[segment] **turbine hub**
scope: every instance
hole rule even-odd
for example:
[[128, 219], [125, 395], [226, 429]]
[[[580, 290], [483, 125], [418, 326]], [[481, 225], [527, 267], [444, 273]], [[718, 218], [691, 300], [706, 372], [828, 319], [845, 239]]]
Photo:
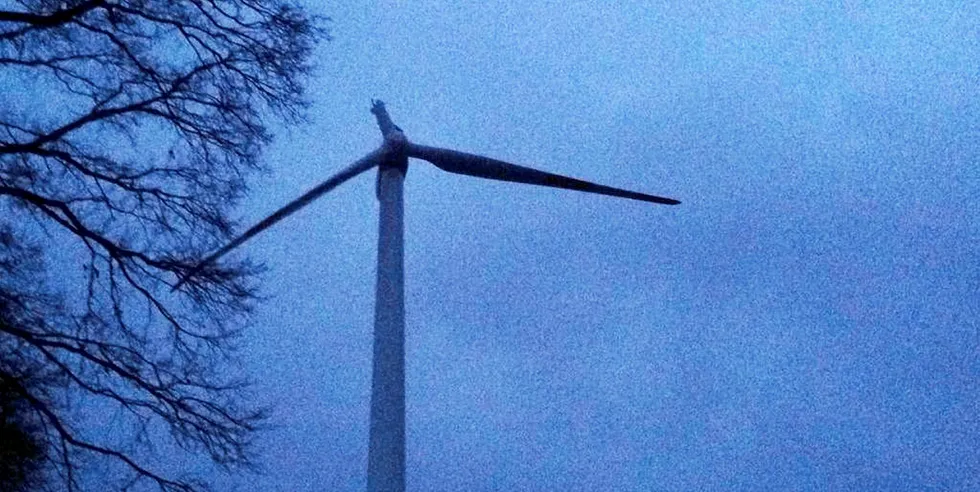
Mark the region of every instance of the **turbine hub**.
[[405, 147], [407, 146], [408, 142], [407, 138], [400, 128], [395, 127], [394, 131], [387, 132], [384, 136], [384, 145], [386, 153], [404, 153]]

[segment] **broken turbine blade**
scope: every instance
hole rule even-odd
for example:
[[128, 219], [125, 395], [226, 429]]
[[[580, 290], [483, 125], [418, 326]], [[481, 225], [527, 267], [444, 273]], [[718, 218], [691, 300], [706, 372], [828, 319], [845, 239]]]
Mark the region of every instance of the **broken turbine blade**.
[[620, 197], [654, 203], [673, 205], [680, 204], [678, 200], [615, 188], [551, 173], [513, 164], [477, 155], [446, 149], [408, 143], [406, 149], [407, 156], [425, 160], [448, 172], [494, 180], [515, 182]]
[[189, 271], [173, 286], [172, 290], [176, 290], [193, 276], [199, 273], [202, 269], [264, 230], [309, 204], [321, 196], [348, 180], [378, 165], [382, 155], [382, 149], [376, 149], [328, 179], [259, 222], [230, 242], [204, 259]]

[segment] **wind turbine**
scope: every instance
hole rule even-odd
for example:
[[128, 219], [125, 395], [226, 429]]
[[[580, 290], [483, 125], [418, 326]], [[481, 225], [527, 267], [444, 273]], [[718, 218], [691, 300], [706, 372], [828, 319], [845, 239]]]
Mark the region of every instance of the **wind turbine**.
[[409, 157], [424, 160], [448, 172], [494, 180], [507, 181], [580, 191], [669, 205], [680, 204], [677, 200], [610, 187], [458, 151], [420, 145], [408, 141], [402, 130], [393, 123], [382, 101], [373, 101], [372, 110], [384, 138], [382, 145], [258, 223], [190, 269], [174, 286], [174, 291], [217, 259], [267, 228], [280, 221], [344, 182], [376, 166], [379, 170], [376, 193], [380, 206], [372, 385], [369, 438], [368, 479], [367, 487], [369, 492], [403, 491], [405, 487], [405, 441], [403, 243], [403, 184]]

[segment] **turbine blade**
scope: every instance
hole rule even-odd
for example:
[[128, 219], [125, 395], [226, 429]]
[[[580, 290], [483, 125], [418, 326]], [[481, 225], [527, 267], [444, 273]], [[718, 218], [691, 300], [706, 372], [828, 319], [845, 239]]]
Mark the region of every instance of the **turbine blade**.
[[564, 189], [576, 190], [585, 192], [638, 200], [647, 202], [672, 205], [679, 204], [678, 200], [615, 188], [513, 164], [485, 157], [452, 150], [426, 146], [409, 143], [406, 148], [407, 156], [425, 160], [448, 172], [494, 180], [515, 182]]
[[250, 228], [227, 244], [204, 259], [189, 271], [173, 286], [174, 291], [189, 279], [198, 273], [205, 267], [266, 229], [309, 204], [321, 196], [348, 180], [374, 167], [379, 164], [382, 153], [380, 147], [360, 159], [262, 220]]

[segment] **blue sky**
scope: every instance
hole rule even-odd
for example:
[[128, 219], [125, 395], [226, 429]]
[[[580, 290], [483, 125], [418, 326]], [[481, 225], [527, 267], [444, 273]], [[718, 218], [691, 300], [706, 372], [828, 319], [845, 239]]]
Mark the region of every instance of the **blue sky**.
[[[670, 207], [449, 175], [422, 161], [410, 163], [406, 184], [408, 490], [965, 490], [979, 488], [980, 317], [980, 170], [980, 22], [974, 2], [833, 2], [452, 2], [348, 2], [312, 8], [332, 17], [333, 40], [318, 51], [310, 126], [284, 131], [266, 156], [270, 172], [253, 180], [242, 224], [260, 219], [380, 143], [369, 100], [379, 97], [412, 141], [473, 152], [611, 185], [681, 199], [683, 205]], [[257, 382], [257, 397], [278, 407], [262, 445], [267, 475], [231, 481], [253, 490], [363, 490], [365, 485], [377, 209], [373, 176], [361, 176], [254, 240], [237, 253], [267, 263], [264, 303], [244, 340], [244, 365]]]

